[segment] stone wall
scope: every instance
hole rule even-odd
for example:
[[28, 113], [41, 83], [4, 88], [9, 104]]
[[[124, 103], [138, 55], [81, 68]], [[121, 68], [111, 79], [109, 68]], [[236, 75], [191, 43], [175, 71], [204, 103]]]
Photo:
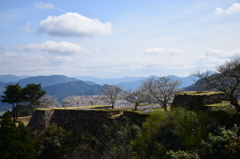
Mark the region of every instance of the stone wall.
[[[35, 111], [28, 125], [29, 129], [32, 131], [40, 131], [46, 129], [48, 125], [52, 123], [56, 123], [57, 125], [75, 133], [87, 131], [96, 134], [100, 132], [103, 125], [110, 125], [115, 121], [120, 119], [125, 116], [126, 117], [130, 119], [130, 121], [138, 125], [141, 125], [142, 121], [143, 123], [148, 115], [148, 114], [143, 113], [139, 113], [128, 111], [124, 112], [119, 110], [80, 110], [82, 109], [76, 110], [72, 110], [57, 109], [53, 110], [35, 110]], [[118, 116], [117, 118], [113, 116]]]
[[211, 109], [211, 107], [203, 106], [209, 104], [219, 103], [222, 101], [226, 100], [226, 97], [224, 93], [218, 92], [183, 92], [175, 95], [172, 105], [172, 107], [175, 107], [180, 106], [186, 108], [190, 110], [203, 110], [205, 111]]
[[45, 129], [47, 128], [49, 124], [51, 119], [54, 112], [53, 110], [37, 110], [36, 112], [35, 110], [29, 123], [29, 124], [32, 130], [40, 130]]

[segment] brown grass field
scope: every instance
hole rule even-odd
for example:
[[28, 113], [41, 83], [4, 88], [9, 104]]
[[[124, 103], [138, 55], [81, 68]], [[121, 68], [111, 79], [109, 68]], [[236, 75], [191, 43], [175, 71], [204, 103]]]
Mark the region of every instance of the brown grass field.
[[[24, 117], [19, 117], [16, 122], [15, 122], [18, 127], [19, 122], [21, 122], [26, 126], [27, 126], [31, 118], [31, 116], [28, 116]], [[2, 119], [0, 119], [0, 124], [2, 121]]]

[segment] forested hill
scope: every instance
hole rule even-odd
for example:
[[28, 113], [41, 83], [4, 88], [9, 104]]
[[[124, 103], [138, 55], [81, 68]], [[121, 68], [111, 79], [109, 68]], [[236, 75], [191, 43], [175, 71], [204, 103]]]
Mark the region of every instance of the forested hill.
[[30, 77], [23, 79], [20, 80], [14, 83], [19, 83], [20, 85], [24, 87], [26, 85], [30, 83], [38, 84], [41, 83], [42, 87], [49, 86], [62, 83], [66, 83], [76, 81], [77, 81], [79, 80], [75, 78], [71, 78], [63, 75], [52, 75], [48, 76], [42, 76]]
[[60, 101], [65, 98], [72, 95], [96, 95], [100, 94], [103, 88], [103, 86], [96, 84], [89, 84], [85, 82], [81, 81], [73, 81], [75, 82], [63, 83], [50, 86], [43, 87], [43, 88], [47, 93], [49, 95], [54, 96]]
[[8, 84], [1, 82], [0, 83], [0, 95], [2, 95], [2, 93], [5, 89], [5, 86]]

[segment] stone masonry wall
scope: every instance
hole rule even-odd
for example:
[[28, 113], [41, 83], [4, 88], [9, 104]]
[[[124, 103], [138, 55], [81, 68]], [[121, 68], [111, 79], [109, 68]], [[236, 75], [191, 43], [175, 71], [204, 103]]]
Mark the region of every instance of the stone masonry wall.
[[[114, 121], [119, 119], [125, 116], [131, 120], [134, 123], [138, 125], [142, 125], [140, 124], [145, 121], [145, 120], [148, 115], [143, 113], [143, 114], [134, 113], [128, 112], [122, 112], [119, 110], [72, 110], [56, 109], [51, 111], [47, 110], [35, 110], [35, 111], [28, 125], [29, 129], [33, 131], [40, 131], [46, 129], [48, 125], [52, 123], [56, 123], [57, 125], [75, 133], [87, 131], [96, 134], [100, 132], [103, 125], [111, 125]], [[119, 118], [112, 118], [113, 116], [119, 114], [122, 116]]]
[[39, 111], [34, 111], [33, 115], [31, 116], [33, 116], [30, 121], [29, 124], [32, 130], [40, 130], [45, 129], [47, 128], [49, 124], [51, 119], [54, 112], [53, 110], [37, 110]]
[[203, 93], [202, 95], [196, 94], [188, 94], [187, 92], [185, 93], [180, 93], [175, 95], [172, 105], [172, 107], [180, 106], [186, 108], [190, 110], [203, 110], [205, 111], [211, 108], [212, 107], [203, 106], [209, 104], [219, 103], [224, 100], [227, 100], [224, 98], [226, 98], [224, 93], [209, 94], [209, 96], [206, 92], [205, 96]]

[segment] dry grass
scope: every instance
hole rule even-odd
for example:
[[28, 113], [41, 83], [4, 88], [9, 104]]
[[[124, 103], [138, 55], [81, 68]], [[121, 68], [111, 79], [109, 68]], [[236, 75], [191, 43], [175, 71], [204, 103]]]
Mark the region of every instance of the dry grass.
[[198, 96], [203, 95], [210, 95], [219, 94], [223, 94], [223, 92], [211, 91], [190, 91], [186, 92], [181, 92], [177, 94], [180, 95], [198, 95], [196, 96], [200, 95]]
[[31, 116], [27, 116], [25, 117], [19, 117], [16, 122], [16, 124], [17, 126], [20, 121], [26, 126], [27, 126], [31, 118]]
[[[163, 111], [165, 110], [161, 107], [159, 108], [153, 109], [153, 111]], [[170, 109], [170, 106], [167, 106], [167, 111], [170, 111], [171, 107]]]
[[[221, 103], [217, 103], [205, 105], [203, 106], [217, 107], [231, 107], [231, 105], [230, 101], [222, 101]], [[237, 102], [240, 104], [240, 101]]]
[[88, 109], [99, 108], [100, 110], [100, 108], [104, 109], [105, 107], [105, 109], [110, 108], [112, 107], [108, 105], [94, 105], [92, 106], [84, 106], [70, 107], [65, 107], [51, 108], [40, 108], [36, 110], [75, 110], [84, 109]]
[[[19, 123], [20, 122], [21, 122], [25, 125], [23, 126], [27, 126], [31, 118], [31, 116], [27, 116], [23, 117], [19, 117], [15, 123], [18, 127]], [[2, 121], [2, 119], [0, 119], [0, 124]], [[13, 119], [12, 118], [12, 120], [13, 120]]]
[[216, 107], [230, 107], [231, 105], [229, 101], [222, 101], [221, 103], [217, 103], [205, 105], [203, 106]]

